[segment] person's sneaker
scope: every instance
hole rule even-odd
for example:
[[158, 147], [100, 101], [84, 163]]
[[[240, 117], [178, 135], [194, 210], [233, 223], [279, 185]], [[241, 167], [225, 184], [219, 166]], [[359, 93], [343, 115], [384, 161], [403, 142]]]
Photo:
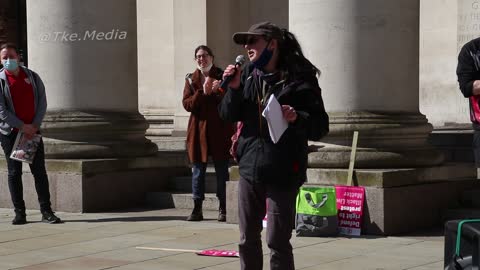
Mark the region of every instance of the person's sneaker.
[[42, 222], [48, 223], [51, 224], [60, 223], [62, 222], [60, 218], [55, 215], [54, 212], [49, 211], [47, 212], [43, 212], [42, 215]]
[[12, 225], [22, 225], [27, 223], [26, 216], [25, 214], [20, 213], [16, 213], [14, 219], [12, 221]]

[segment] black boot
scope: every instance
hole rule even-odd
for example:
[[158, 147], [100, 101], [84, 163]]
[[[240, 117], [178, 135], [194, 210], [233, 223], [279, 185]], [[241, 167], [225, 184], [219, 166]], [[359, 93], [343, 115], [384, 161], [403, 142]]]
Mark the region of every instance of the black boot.
[[219, 212], [218, 219], [216, 219], [220, 222], [226, 222], [226, 205], [225, 201], [221, 202], [220, 203], [219, 208]]
[[27, 223], [25, 210], [17, 209], [15, 209], [15, 216], [13, 220], [12, 219], [12, 224], [15, 225], [22, 225]]
[[203, 201], [201, 200], [194, 200], [194, 208], [192, 212], [188, 218], [187, 217], [187, 221], [202, 221], [203, 219], [202, 205]]

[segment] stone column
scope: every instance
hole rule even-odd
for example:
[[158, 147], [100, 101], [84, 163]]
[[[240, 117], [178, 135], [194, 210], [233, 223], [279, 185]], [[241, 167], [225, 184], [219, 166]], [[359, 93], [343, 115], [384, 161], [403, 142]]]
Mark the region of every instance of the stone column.
[[463, 96], [459, 89], [456, 73], [459, 51], [464, 44], [474, 38], [480, 36], [480, 6], [477, 0], [444, 0], [440, 2], [435, 0], [421, 0], [420, 5], [420, 110], [435, 128], [428, 140], [445, 154], [446, 162], [473, 162], [472, 140], [473, 134], [470, 118], [469, 107], [469, 100]]
[[106, 0], [100, 1], [48, 0], [39, 2], [31, 0], [27, 2], [29, 66], [40, 75], [46, 86], [48, 101], [48, 111], [43, 124], [43, 130], [47, 146], [47, 156], [51, 158], [88, 158], [129, 157], [147, 155], [156, 153], [156, 146], [144, 137], [148, 125], [143, 116], [138, 113], [137, 74], [137, 45], [136, 0]]
[[[56, 211], [93, 212], [144, 206], [147, 192], [165, 190], [171, 177], [188, 173], [187, 161], [183, 153], [158, 153], [156, 145], [144, 137], [149, 124], [138, 111], [137, 14], [136, 0], [104, 0], [100, 1], [48, 0], [42, 2], [27, 0], [29, 67], [38, 73], [44, 81], [49, 106], [42, 127], [47, 153], [46, 167], [48, 172], [52, 205]], [[25, 170], [24, 177], [24, 188], [27, 208], [37, 208], [33, 176]], [[0, 198], [8, 198], [6, 164], [0, 165], [0, 187]], [[0, 207], [10, 207], [10, 202], [0, 199]]]
[[207, 44], [207, 21], [206, 16], [207, 0], [175, 0], [173, 4], [174, 10], [174, 42], [173, 42], [175, 62], [173, 66], [174, 76], [173, 78], [174, 82], [175, 98], [177, 106], [175, 111], [174, 130], [176, 135], [185, 135], [190, 114], [184, 109], [182, 104], [183, 90], [185, 82], [185, 75], [190, 72], [194, 71], [196, 64], [194, 60], [194, 50], [198, 45]]
[[[475, 33], [469, 30], [474, 27], [478, 28], [478, 22], [474, 24], [476, 18], [480, 19], [479, 12], [472, 9], [472, 1], [445, 0], [442, 4], [434, 0], [421, 0], [420, 6], [420, 111], [425, 114], [436, 129], [470, 128], [469, 110], [468, 99], [464, 98], [459, 89], [456, 74], [457, 58], [461, 46], [475, 37]], [[477, 28], [477, 37], [480, 32]], [[463, 2], [462, 6], [457, 6]]]
[[316, 151], [309, 155], [310, 167], [320, 167], [347, 168], [349, 163], [351, 139], [355, 130], [359, 131], [359, 140], [355, 168], [383, 168], [428, 166], [442, 163], [442, 156], [425, 142], [432, 129], [425, 116], [419, 112], [419, 49], [419, 0], [389, 1], [367, 0], [345, 0], [332, 2], [328, 0], [292, 0], [289, 7], [290, 15], [290, 30], [297, 36], [306, 56], [323, 72], [320, 79], [325, 105], [330, 117], [330, 133]]
[[138, 63], [139, 107], [140, 111], [151, 125], [147, 131], [147, 136], [154, 142], [162, 137], [171, 135], [173, 128], [173, 121], [176, 105], [180, 104], [176, 94], [179, 89], [175, 89], [174, 82], [174, 71], [173, 67], [175, 63], [174, 53], [175, 49], [174, 42], [174, 1], [142, 0], [137, 0], [138, 58]]

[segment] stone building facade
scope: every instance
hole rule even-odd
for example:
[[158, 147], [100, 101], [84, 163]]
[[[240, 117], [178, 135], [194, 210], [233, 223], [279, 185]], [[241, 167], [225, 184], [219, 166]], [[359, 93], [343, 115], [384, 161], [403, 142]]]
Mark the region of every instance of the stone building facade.
[[[182, 145], [188, 117], [181, 104], [185, 74], [194, 70], [193, 49], [200, 44], [208, 44], [214, 50], [216, 64], [223, 68], [244, 50], [231, 41], [232, 32], [247, 30], [252, 23], [268, 20], [292, 31], [297, 37], [306, 55], [322, 72], [319, 82], [323, 89], [324, 100], [331, 119], [330, 135], [319, 143], [312, 143], [313, 152], [309, 156], [309, 181], [313, 184], [345, 184], [353, 131], [360, 131], [356, 161], [357, 183], [366, 187], [366, 232], [390, 234], [430, 225], [439, 220], [442, 209], [458, 200], [463, 190], [475, 186], [476, 171], [472, 163], [444, 163], [455, 159], [431, 144], [433, 127], [449, 134], [471, 134], [465, 100], [456, 88], [454, 70], [455, 58], [464, 36], [476, 34], [477, 1], [471, 0], [439, 0], [347, 0], [343, 1], [321, 0], [102, 0], [27, 0], [25, 8], [27, 31], [16, 31], [25, 35], [28, 45], [28, 64], [42, 76], [48, 89], [49, 110], [44, 125], [48, 156], [52, 159], [49, 169], [56, 182], [57, 210], [90, 211], [103, 210], [102, 206], [117, 207], [114, 195], [101, 198], [115, 185], [118, 194], [129, 194], [130, 177], [139, 171], [147, 177], [133, 198], [150, 188], [157, 173], [185, 163], [168, 163], [162, 152], [156, 151], [177, 138]], [[20, 39], [7, 30], [15, 28], [5, 22], [0, 25], [0, 38]], [[0, 0], [0, 14], [9, 14], [17, 1]], [[13, 17], [1, 15], [0, 20], [11, 22]], [[63, 179], [73, 167], [75, 176]], [[75, 203], [68, 202], [67, 192], [75, 198]], [[120, 185], [114, 183], [119, 175], [123, 175]], [[424, 197], [426, 191], [433, 192], [434, 196]], [[73, 187], [83, 190], [73, 195]], [[0, 205], [6, 204], [2, 199], [0, 186]]]

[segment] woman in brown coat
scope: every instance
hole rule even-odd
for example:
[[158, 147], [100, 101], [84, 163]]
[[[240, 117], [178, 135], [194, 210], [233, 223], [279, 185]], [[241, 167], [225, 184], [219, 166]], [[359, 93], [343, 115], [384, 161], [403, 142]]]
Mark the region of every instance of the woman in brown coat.
[[195, 49], [195, 60], [197, 64], [197, 69], [192, 73], [187, 74], [185, 84], [183, 95], [183, 105], [186, 110], [191, 113], [189, 120], [187, 132], [187, 147], [189, 159], [192, 164], [192, 189], [194, 204], [194, 208], [191, 214], [187, 219], [189, 221], [199, 221], [203, 220], [202, 203], [205, 197], [205, 176], [208, 156], [212, 157], [214, 163], [217, 180], [217, 190], [216, 194], [219, 200], [219, 212], [218, 221], [226, 221], [226, 209], [225, 205], [226, 197], [226, 183], [229, 179], [228, 167], [229, 155], [229, 149], [231, 145], [231, 136], [233, 133], [233, 128], [232, 124], [223, 121], [219, 116], [217, 108], [224, 94], [219, 90], [220, 80], [224, 71], [213, 65], [214, 55], [209, 47], [202, 45]]

